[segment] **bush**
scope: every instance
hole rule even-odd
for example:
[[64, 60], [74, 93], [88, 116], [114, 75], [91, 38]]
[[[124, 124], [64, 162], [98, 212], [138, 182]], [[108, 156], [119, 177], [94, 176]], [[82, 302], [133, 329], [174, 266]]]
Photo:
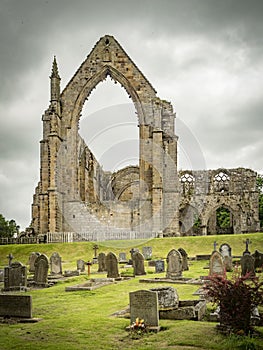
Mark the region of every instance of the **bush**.
[[217, 304], [220, 308], [219, 315], [220, 325], [228, 329], [236, 334], [242, 334], [246, 335], [250, 334], [253, 329], [251, 323], [251, 315], [254, 308], [259, 305], [263, 305], [263, 282], [259, 282], [256, 278], [252, 279], [249, 278], [249, 275], [235, 277], [232, 281], [223, 276], [219, 276], [217, 275], [209, 277], [209, 281], [204, 288], [208, 297], [211, 298], [212, 302]]

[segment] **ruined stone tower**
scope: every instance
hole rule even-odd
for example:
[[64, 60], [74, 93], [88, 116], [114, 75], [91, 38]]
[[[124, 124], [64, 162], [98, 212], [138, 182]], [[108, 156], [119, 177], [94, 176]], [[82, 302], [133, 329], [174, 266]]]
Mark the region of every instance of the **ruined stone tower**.
[[[50, 80], [51, 84], [50, 104], [43, 116], [43, 138], [40, 143], [41, 154], [40, 180], [35, 193], [32, 208], [32, 227], [37, 234], [63, 232], [105, 234], [105, 227], [113, 234], [123, 231], [136, 231], [139, 236], [144, 232], [165, 233], [171, 236], [179, 232], [178, 215], [177, 142], [174, 127], [175, 116], [171, 104], [157, 97], [156, 91], [119, 44], [114, 37], [107, 35], [100, 39], [62, 92], [60, 92], [60, 79], [56, 59], [54, 59]], [[113, 174], [104, 171], [88, 147], [78, 134], [78, 125], [84, 103], [98, 83], [104, 80], [108, 76], [120, 84], [132, 100], [138, 116], [139, 136], [139, 166], [126, 168]]]

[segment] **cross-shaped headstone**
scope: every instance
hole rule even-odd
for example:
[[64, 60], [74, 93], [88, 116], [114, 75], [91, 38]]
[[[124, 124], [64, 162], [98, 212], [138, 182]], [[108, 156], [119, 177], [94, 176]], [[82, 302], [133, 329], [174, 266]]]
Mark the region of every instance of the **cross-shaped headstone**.
[[214, 246], [214, 251], [218, 250], [216, 249], [218, 248], [216, 248], [218, 244], [215, 240], [213, 244]]
[[246, 244], [246, 249], [243, 253], [243, 255], [246, 254], [250, 254], [250, 251], [248, 250], [249, 244], [250, 244], [253, 242], [248, 239], [250, 238], [247, 238], [246, 241], [243, 242]]
[[99, 249], [98, 245], [94, 245], [93, 247], [94, 253], [94, 258], [97, 258], [97, 250]]
[[12, 261], [14, 257], [11, 252], [7, 257], [9, 259], [8, 264], [10, 267], [11, 265]]

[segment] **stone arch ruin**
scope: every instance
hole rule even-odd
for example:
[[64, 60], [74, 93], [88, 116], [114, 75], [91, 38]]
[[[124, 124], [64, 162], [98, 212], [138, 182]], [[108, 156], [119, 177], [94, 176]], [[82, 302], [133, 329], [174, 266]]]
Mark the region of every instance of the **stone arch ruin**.
[[[175, 114], [171, 103], [159, 98], [155, 90], [113, 36], [106, 35], [99, 40], [61, 93], [60, 88], [60, 79], [56, 58], [54, 58], [50, 80], [50, 105], [43, 115], [43, 138], [40, 142], [40, 179], [33, 198], [31, 227], [36, 234], [53, 234], [69, 232], [80, 238], [90, 239], [125, 238], [121, 233], [128, 232], [136, 233], [133, 237], [144, 238], [147, 232], [148, 237], [159, 235], [170, 236], [213, 233], [217, 230], [212, 219], [216, 208], [221, 205], [229, 206], [233, 215], [233, 233], [258, 230], [257, 193], [255, 183], [256, 173], [248, 169], [220, 169], [216, 171], [177, 171], [177, 138], [174, 127]], [[84, 104], [96, 86], [109, 76], [124, 88], [134, 104], [138, 119], [139, 135], [139, 166], [129, 166], [114, 173], [104, 170], [78, 132], [79, 122]], [[192, 209], [187, 213], [187, 207]]]

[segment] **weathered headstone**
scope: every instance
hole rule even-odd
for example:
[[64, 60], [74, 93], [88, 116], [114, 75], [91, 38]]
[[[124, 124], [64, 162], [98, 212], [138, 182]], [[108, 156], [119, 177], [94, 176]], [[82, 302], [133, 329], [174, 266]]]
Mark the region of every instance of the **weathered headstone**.
[[179, 251], [174, 249], [172, 249], [168, 254], [166, 259], [167, 263], [167, 265], [166, 278], [170, 279], [174, 279], [181, 278], [182, 276], [182, 257]]
[[222, 254], [217, 251], [214, 251], [211, 256], [210, 260], [209, 269], [209, 274], [210, 276], [215, 275], [223, 276], [225, 273], [225, 269], [224, 262]]
[[243, 255], [250, 255], [249, 246], [252, 242], [249, 240], [249, 239], [248, 237], [244, 243], [246, 244], [246, 248], [244, 252], [243, 251]]
[[177, 292], [175, 288], [171, 287], [164, 286], [162, 287], [152, 288], [149, 290], [157, 292], [158, 296], [158, 302], [159, 308], [178, 308], [179, 304], [179, 297]]
[[130, 320], [131, 324], [135, 322], [136, 318], [144, 319], [146, 326], [151, 327], [159, 327], [159, 320], [158, 299], [158, 295], [156, 291], [142, 290], [137, 291], [129, 293], [130, 309]]
[[29, 263], [28, 261], [29, 267], [29, 272], [34, 272], [35, 270], [35, 261], [37, 257], [41, 255], [41, 254], [37, 252], [34, 252], [30, 254], [29, 259]]
[[28, 318], [32, 318], [32, 296], [24, 295], [16, 295], [0, 294], [0, 317], [11, 317]]
[[139, 275], [144, 275], [146, 274], [144, 264], [144, 259], [143, 255], [139, 252], [135, 252], [134, 254], [133, 252], [133, 260], [134, 276]]
[[127, 263], [126, 253], [124, 252], [120, 252], [119, 255], [119, 262], [122, 263]]
[[255, 269], [261, 268], [262, 270], [263, 268], [263, 253], [257, 250], [256, 249], [253, 255], [252, 253], [252, 255], [255, 260], [255, 264], [254, 262]]
[[132, 248], [130, 251], [131, 256], [131, 260], [133, 258], [133, 254], [136, 252], [139, 252], [139, 249], [137, 248]]
[[51, 274], [55, 274], [59, 275], [62, 274], [62, 260], [60, 256], [57, 252], [55, 252], [51, 255], [50, 260], [50, 266]]
[[232, 250], [229, 244], [225, 243], [223, 245], [222, 243], [219, 249], [219, 252], [222, 254], [226, 271], [231, 271], [233, 270], [232, 259], [231, 250]]
[[99, 252], [98, 259], [98, 272], [105, 272], [106, 270], [106, 257], [105, 253], [101, 252], [100, 254]]
[[109, 252], [106, 257], [106, 263], [107, 277], [110, 278], [117, 278], [119, 277], [118, 264], [117, 256], [112, 252]]
[[11, 265], [4, 268], [4, 289], [5, 291], [14, 290], [19, 290], [22, 288], [26, 288], [27, 286], [27, 268], [22, 263], [18, 262], [12, 262]]
[[99, 246], [98, 245], [94, 245], [93, 248], [94, 252], [94, 256], [92, 260], [93, 265], [94, 264], [97, 264], [98, 262], [97, 252], [99, 248]]
[[85, 270], [85, 261], [81, 259], [80, 259], [78, 260], [77, 261], [77, 270], [81, 271], [79, 272], [84, 272]]
[[155, 263], [155, 272], [157, 273], [161, 273], [165, 271], [165, 265], [164, 260], [156, 260]]
[[4, 269], [0, 269], [0, 282], [4, 282]]
[[244, 254], [241, 259], [240, 264], [241, 262], [241, 275], [244, 276], [249, 273], [251, 278], [255, 276], [255, 260], [252, 255], [248, 254]]
[[183, 248], [179, 248], [178, 250], [180, 253], [182, 257], [182, 270], [185, 271], [189, 270], [188, 261], [188, 255], [184, 249]]
[[145, 260], [150, 260], [152, 257], [152, 247], [146, 246], [145, 245], [142, 249], [142, 253], [144, 257]]
[[47, 285], [48, 279], [47, 280], [49, 266], [49, 262], [47, 256], [44, 254], [40, 254], [42, 255], [38, 256], [35, 262], [34, 282], [35, 285], [44, 287]]

